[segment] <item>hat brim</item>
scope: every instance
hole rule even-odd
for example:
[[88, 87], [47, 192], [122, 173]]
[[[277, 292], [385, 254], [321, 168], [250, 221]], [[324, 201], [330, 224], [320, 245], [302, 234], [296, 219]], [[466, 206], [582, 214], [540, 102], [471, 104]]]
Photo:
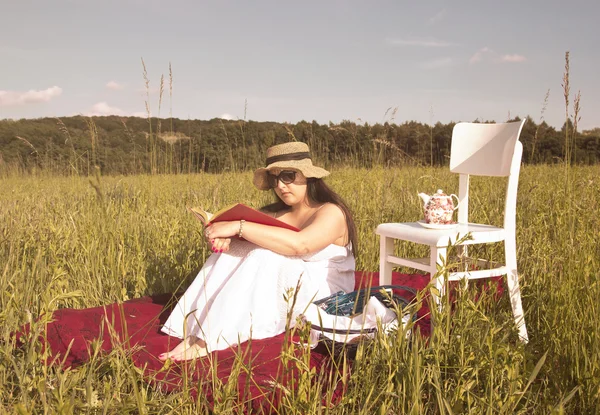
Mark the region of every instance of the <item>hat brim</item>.
[[280, 170], [293, 170], [301, 172], [306, 178], [322, 178], [327, 176], [331, 173], [324, 169], [313, 165], [310, 159], [305, 159], [301, 160], [283, 161], [272, 163], [266, 167], [255, 170], [253, 180], [253, 184], [260, 190], [266, 190], [270, 189], [267, 179], [267, 175], [269, 171], [277, 169]]

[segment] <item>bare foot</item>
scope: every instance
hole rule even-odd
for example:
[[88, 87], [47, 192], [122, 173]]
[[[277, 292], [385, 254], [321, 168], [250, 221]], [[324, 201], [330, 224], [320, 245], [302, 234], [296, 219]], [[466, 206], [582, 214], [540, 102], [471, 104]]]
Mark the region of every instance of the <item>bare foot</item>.
[[159, 360], [164, 361], [168, 359], [175, 361], [189, 360], [198, 357], [203, 357], [207, 355], [206, 345], [204, 341], [194, 336], [189, 336], [182, 341], [174, 348], [170, 352], [163, 353], [158, 356]]
[[207, 356], [208, 354], [206, 347], [199, 343], [195, 343], [190, 346], [177, 355], [172, 356], [171, 359], [175, 362], [180, 362], [190, 360]]

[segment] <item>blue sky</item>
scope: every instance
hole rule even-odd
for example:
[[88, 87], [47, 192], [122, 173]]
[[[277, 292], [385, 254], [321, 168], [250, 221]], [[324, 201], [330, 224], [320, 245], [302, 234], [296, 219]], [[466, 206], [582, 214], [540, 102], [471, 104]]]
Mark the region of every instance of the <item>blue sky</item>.
[[[345, 120], [374, 123], [391, 119], [387, 108], [397, 108], [393, 122], [470, 121], [477, 119], [504, 121], [509, 117], [530, 115], [539, 122], [546, 91], [551, 90], [544, 116], [547, 123], [560, 128], [565, 118], [564, 98], [561, 86], [565, 51], [571, 53], [571, 99], [581, 89], [581, 130], [600, 126], [600, 52], [597, 22], [600, 12], [599, 1], [510, 0], [504, 1], [346, 1], [338, 0], [302, 1], [102, 0], [0, 0], [0, 57], [0, 119], [76, 115], [144, 115], [146, 98], [141, 57], [145, 62], [150, 83], [149, 106], [153, 116], [158, 115], [158, 91], [161, 75], [165, 75], [165, 89], [160, 116], [168, 116], [172, 105], [173, 116], [186, 119], [244, 118], [245, 102], [247, 120], [296, 122], [302, 120], [336, 123]], [[173, 70], [173, 99], [170, 105], [168, 81], [170, 62]]]

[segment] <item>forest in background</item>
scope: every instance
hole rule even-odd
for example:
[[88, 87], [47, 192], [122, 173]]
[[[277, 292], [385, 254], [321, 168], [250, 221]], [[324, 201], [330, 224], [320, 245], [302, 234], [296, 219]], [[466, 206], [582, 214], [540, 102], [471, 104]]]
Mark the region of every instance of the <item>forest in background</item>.
[[[0, 170], [26, 173], [38, 170], [52, 171], [58, 174], [88, 175], [93, 173], [94, 166], [98, 166], [103, 174], [161, 174], [236, 171], [252, 169], [262, 165], [266, 148], [277, 143], [294, 140], [308, 143], [317, 162], [327, 166], [341, 164], [357, 167], [416, 165], [421, 166], [438, 166], [448, 164], [453, 123], [429, 125], [414, 121], [397, 124], [392, 121], [370, 125], [346, 121], [337, 124], [300, 121], [296, 124], [217, 119], [207, 120], [185, 120], [174, 118], [148, 118], [111, 116], [97, 117], [72, 116], [74, 117], [9, 120], [0, 120]], [[569, 119], [559, 131], [543, 121], [537, 124], [528, 116], [520, 138], [524, 147], [523, 162], [527, 164], [551, 164], [564, 162], [567, 153], [572, 164], [594, 164], [600, 162], [600, 128], [581, 132], [575, 130]]]

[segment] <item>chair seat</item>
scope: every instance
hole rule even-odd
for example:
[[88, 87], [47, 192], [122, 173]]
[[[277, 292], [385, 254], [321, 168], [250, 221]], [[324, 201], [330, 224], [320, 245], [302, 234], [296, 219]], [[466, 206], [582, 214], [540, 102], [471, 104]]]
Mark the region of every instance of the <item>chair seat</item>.
[[417, 222], [407, 222], [405, 223], [384, 223], [379, 225], [376, 229], [376, 234], [382, 236], [431, 246], [442, 247], [446, 247], [450, 241], [452, 245], [459, 239], [470, 233], [473, 239], [464, 242], [463, 245], [499, 242], [505, 240], [505, 229], [489, 225], [472, 223], [464, 224], [460, 224], [451, 229], [441, 230], [436, 230], [425, 228]]

